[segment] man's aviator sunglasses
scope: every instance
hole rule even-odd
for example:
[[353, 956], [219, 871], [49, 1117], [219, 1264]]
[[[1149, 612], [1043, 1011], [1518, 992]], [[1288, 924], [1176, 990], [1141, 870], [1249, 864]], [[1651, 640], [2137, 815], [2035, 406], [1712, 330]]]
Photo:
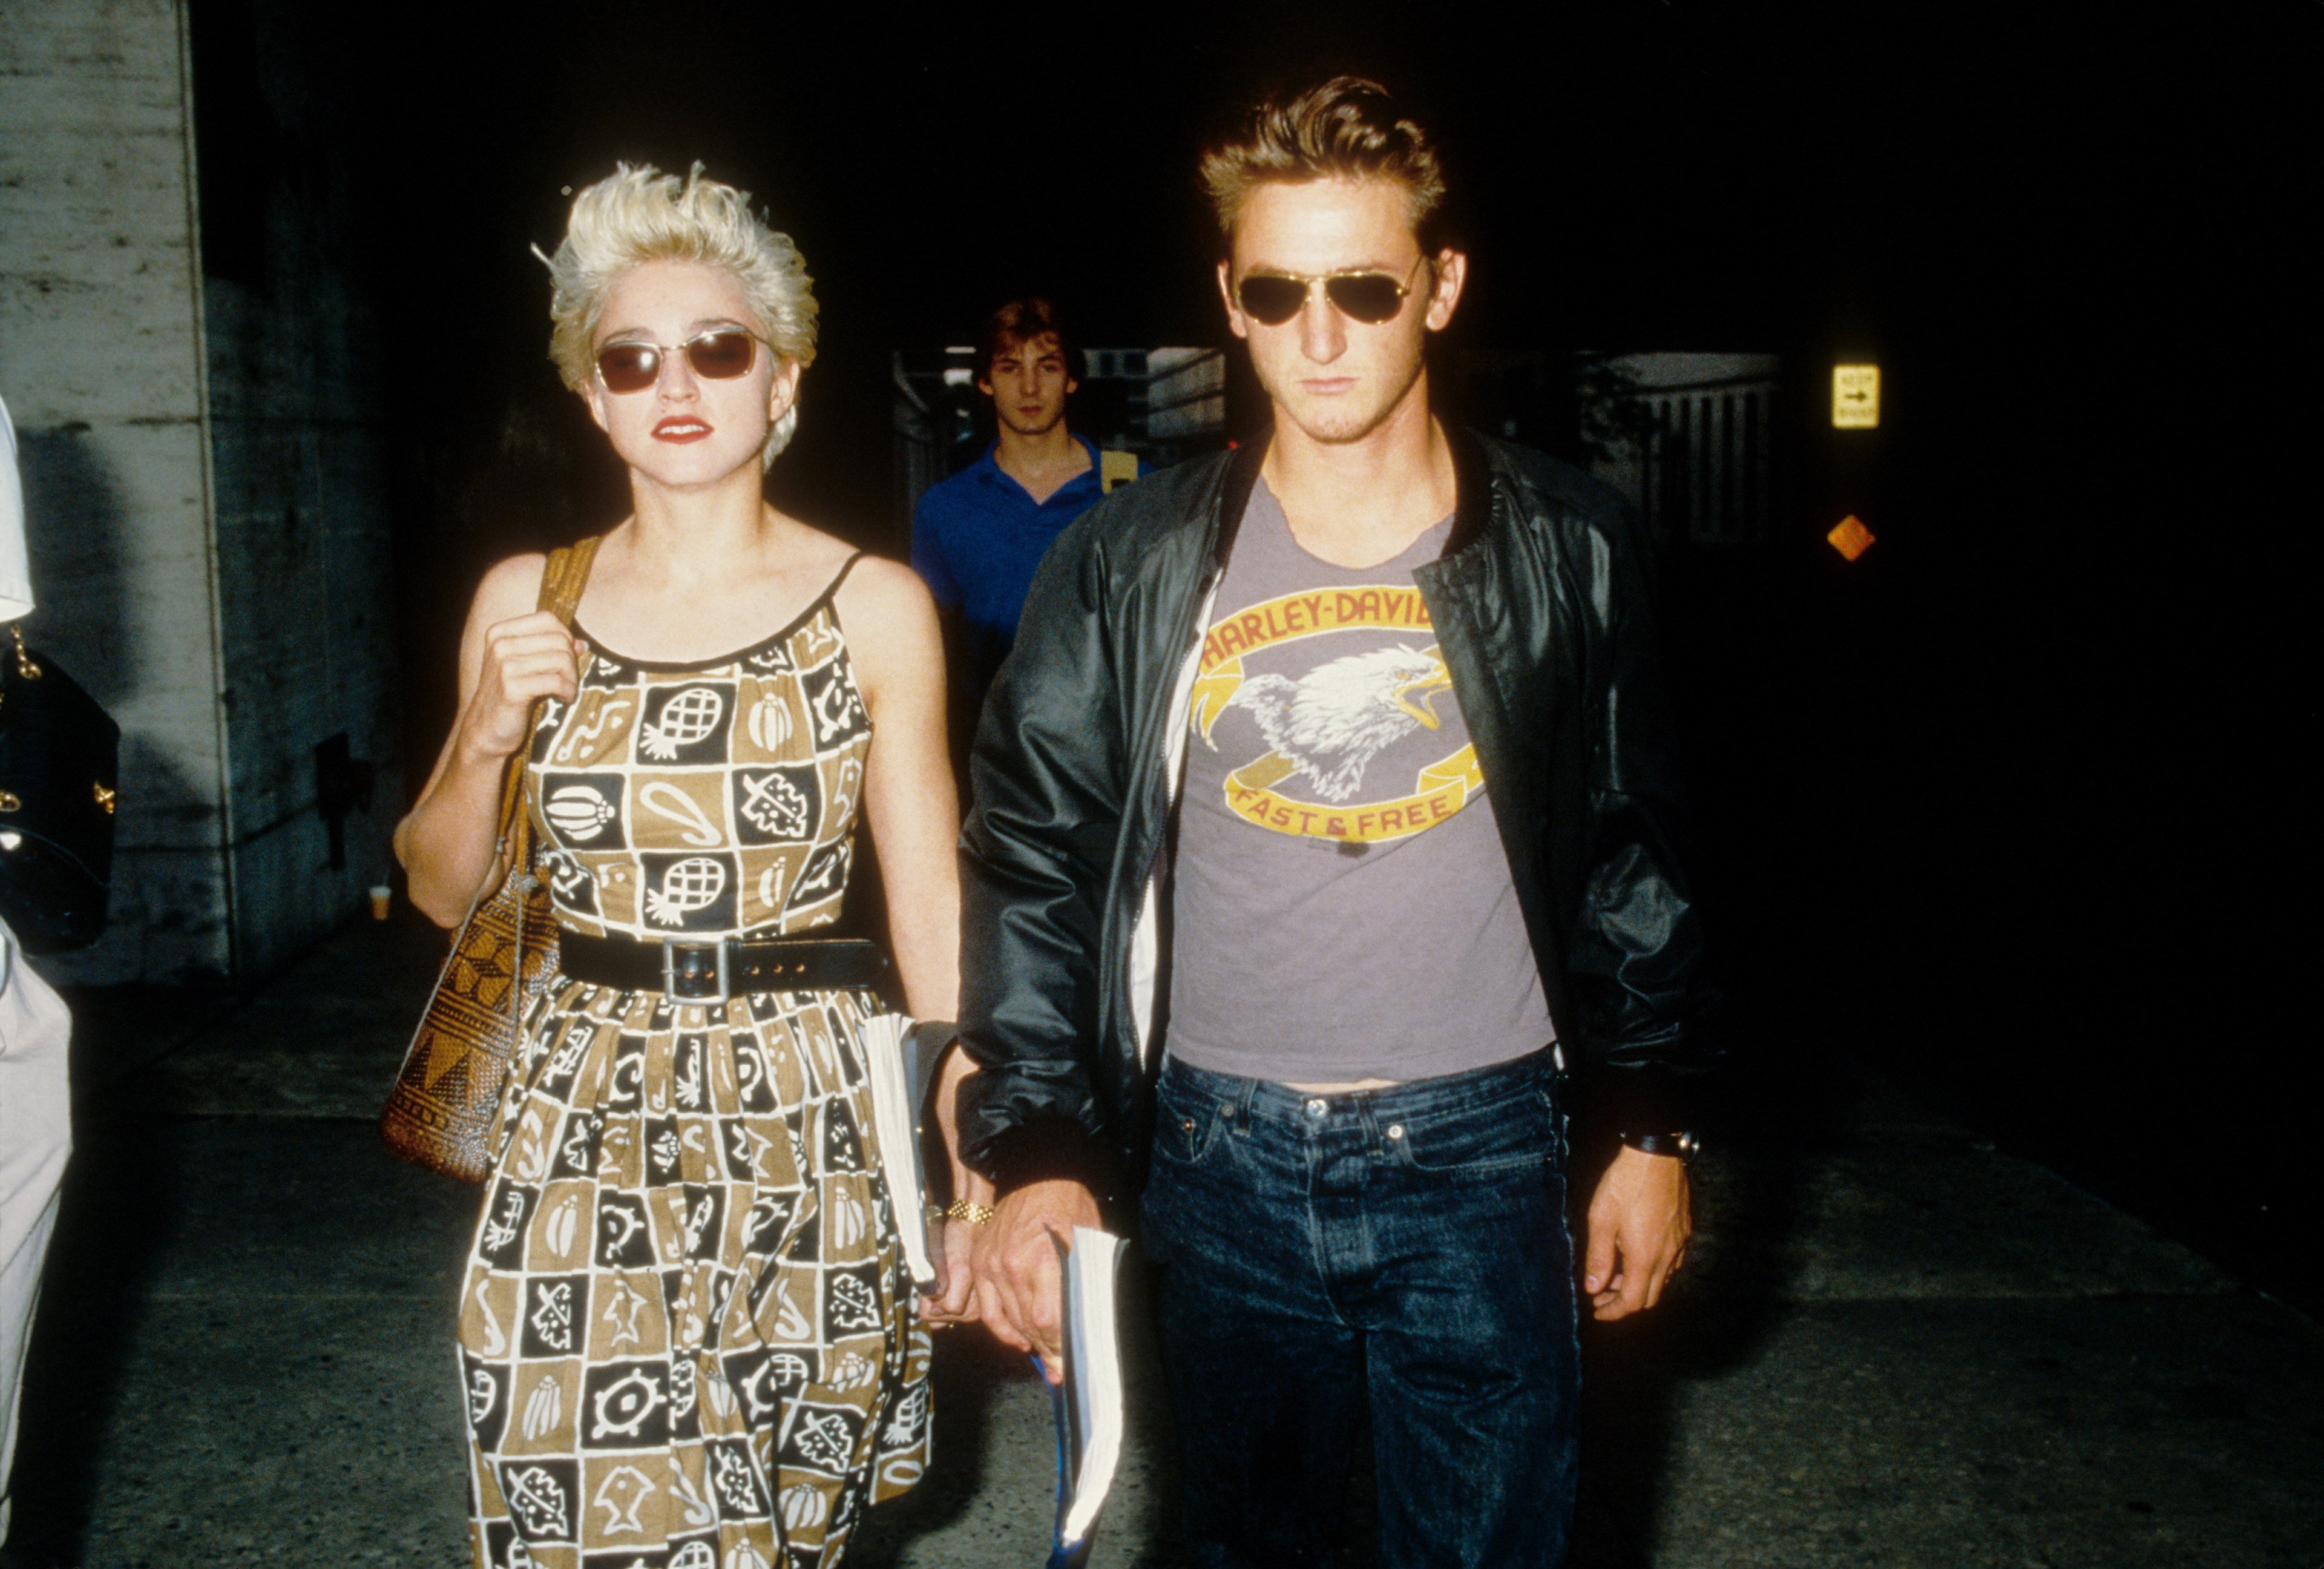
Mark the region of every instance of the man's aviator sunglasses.
[[1268, 327], [1280, 326], [1298, 314], [1316, 285], [1321, 284], [1324, 297], [1339, 312], [1361, 324], [1381, 324], [1397, 317], [1410, 289], [1410, 273], [1402, 281], [1382, 271], [1359, 271], [1305, 276], [1276, 272], [1256, 272], [1246, 275], [1236, 286], [1236, 299], [1243, 312]]
[[712, 380], [733, 379], [746, 374], [753, 365], [758, 337], [741, 328], [719, 328], [706, 330], [677, 346], [663, 346], [651, 342], [624, 340], [606, 345], [595, 357], [599, 380], [610, 393], [631, 393], [651, 388], [659, 380], [665, 353], [683, 351], [695, 375]]

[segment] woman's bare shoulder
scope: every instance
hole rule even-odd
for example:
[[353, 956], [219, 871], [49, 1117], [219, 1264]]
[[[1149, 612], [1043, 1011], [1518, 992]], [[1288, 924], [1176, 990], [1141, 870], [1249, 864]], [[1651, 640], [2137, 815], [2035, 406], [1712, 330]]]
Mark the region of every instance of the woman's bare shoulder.
[[479, 584], [472, 605], [472, 618], [479, 626], [487, 626], [531, 613], [538, 605], [547, 559], [544, 552], [524, 552], [504, 558], [488, 568]]
[[933, 613], [933, 601], [917, 573], [902, 563], [862, 549], [839, 535], [799, 519], [788, 519], [797, 531], [793, 537], [794, 561], [811, 562], [827, 579], [844, 575], [831, 595], [842, 620], [881, 623]]
[[905, 563], [885, 557], [866, 553], [854, 561], [846, 587], [860, 587], [886, 601], [916, 604], [929, 600], [929, 595], [918, 573]]
[[788, 567], [801, 567], [834, 573], [858, 551], [856, 547], [832, 531], [798, 517], [774, 512], [770, 506], [770, 511], [782, 524], [785, 531], [779, 536], [779, 558]]
[[865, 554], [855, 560], [835, 599], [843, 621], [850, 616], [891, 625], [899, 621], [914, 622], [934, 616], [934, 603], [923, 581], [908, 566], [887, 558]]

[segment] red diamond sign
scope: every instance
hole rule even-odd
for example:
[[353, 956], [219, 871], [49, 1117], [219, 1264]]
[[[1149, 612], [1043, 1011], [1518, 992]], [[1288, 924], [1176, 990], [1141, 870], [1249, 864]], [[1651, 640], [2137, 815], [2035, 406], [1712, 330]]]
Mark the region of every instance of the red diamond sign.
[[1876, 540], [1876, 535], [1852, 512], [1829, 531], [1826, 536], [1828, 542], [1848, 560], [1852, 562], [1864, 554]]

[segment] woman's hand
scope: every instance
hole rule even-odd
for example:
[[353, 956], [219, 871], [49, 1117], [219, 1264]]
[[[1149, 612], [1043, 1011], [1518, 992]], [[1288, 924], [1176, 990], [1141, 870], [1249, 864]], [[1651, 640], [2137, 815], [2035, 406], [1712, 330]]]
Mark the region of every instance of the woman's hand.
[[[973, 1322], [979, 1317], [973, 1297], [975, 1281], [972, 1265], [980, 1223], [947, 1216], [936, 1228], [939, 1280], [936, 1295], [921, 1298], [921, 1317], [935, 1325]], [[958, 1094], [963, 1082], [976, 1072], [975, 1066], [956, 1042], [945, 1056], [936, 1085], [932, 1090], [940, 1131], [952, 1171], [952, 1190], [956, 1198], [991, 1210], [996, 1191], [989, 1180], [964, 1165], [959, 1158]]]
[[408, 891], [414, 906], [447, 928], [457, 925], [477, 897], [507, 873], [496, 844], [497, 816], [508, 759], [527, 745], [530, 703], [539, 696], [571, 697], [576, 690], [580, 644], [550, 615], [537, 610], [547, 558], [530, 553], [496, 563], [478, 586], [463, 632], [459, 660], [459, 711], [417, 802], [395, 829], [394, 852], [409, 873]]
[[[937, 1260], [939, 1278], [936, 1294], [920, 1298], [920, 1317], [933, 1325], [947, 1325], [977, 1322], [978, 1315], [973, 1296], [975, 1280], [972, 1265], [979, 1224], [956, 1218], [945, 1218], [938, 1226]], [[984, 1196], [971, 1201], [989, 1205], [990, 1186]]]
[[479, 681], [461, 720], [460, 750], [477, 761], [503, 759], [518, 752], [528, 741], [532, 704], [543, 696], [571, 701], [578, 691], [579, 656], [586, 646], [549, 612], [538, 611], [493, 623], [486, 629]]

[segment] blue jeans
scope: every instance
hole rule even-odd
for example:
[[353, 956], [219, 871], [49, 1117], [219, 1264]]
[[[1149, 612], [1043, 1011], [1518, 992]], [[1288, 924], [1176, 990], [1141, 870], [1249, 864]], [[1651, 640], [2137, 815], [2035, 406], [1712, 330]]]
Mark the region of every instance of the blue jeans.
[[1578, 1350], [1571, 1244], [1564, 1215], [1564, 1121], [1547, 1052], [1509, 1064], [1372, 1091], [1323, 1096], [1167, 1062], [1159, 1082], [1156, 1147], [1142, 1212], [1147, 1256], [1157, 1268], [1158, 1333], [1179, 1435], [1189, 1561], [1204, 1569], [1275, 1569], [1321, 1563], [1338, 1529], [1360, 1412], [1368, 1411], [1374, 1442], [1381, 1568], [1552, 1569], [1564, 1561], [1574, 1497]]

